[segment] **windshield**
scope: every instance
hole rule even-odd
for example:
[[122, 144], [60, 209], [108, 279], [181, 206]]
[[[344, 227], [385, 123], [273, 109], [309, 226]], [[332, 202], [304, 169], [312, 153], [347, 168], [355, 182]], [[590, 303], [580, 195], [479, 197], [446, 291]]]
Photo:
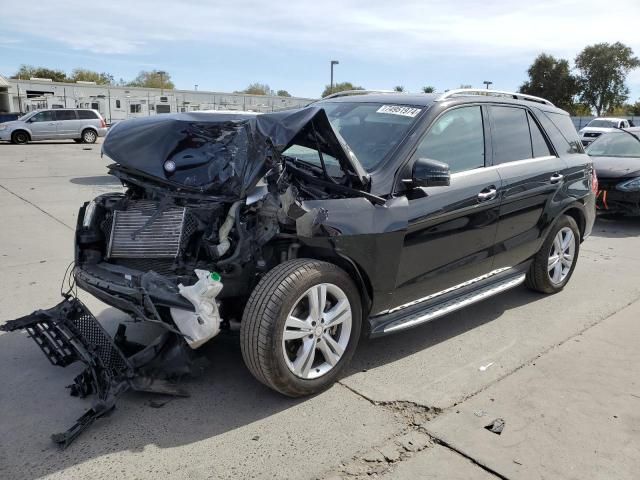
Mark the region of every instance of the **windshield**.
[[20, 117], [19, 118], [18, 120], [22, 121], [26, 121], [28, 119], [32, 116], [33, 116], [35, 112], [30, 112]]
[[[348, 102], [323, 102], [320, 106], [324, 109], [334, 130], [340, 134], [354, 153], [364, 169], [370, 172], [376, 169], [389, 153], [399, 144], [425, 107], [418, 107], [376, 103]], [[309, 149], [301, 152], [300, 147], [293, 146], [283, 154], [297, 157], [316, 166], [321, 166], [317, 151]], [[324, 154], [324, 158], [328, 171], [337, 164], [336, 160]]]
[[615, 128], [618, 126], [618, 122], [616, 121], [600, 119], [595, 119], [590, 122], [587, 126], [588, 127], [610, 128]]
[[613, 132], [602, 136], [595, 141], [587, 148], [586, 152], [591, 156], [631, 157], [640, 157], [640, 141], [629, 133], [621, 132]]

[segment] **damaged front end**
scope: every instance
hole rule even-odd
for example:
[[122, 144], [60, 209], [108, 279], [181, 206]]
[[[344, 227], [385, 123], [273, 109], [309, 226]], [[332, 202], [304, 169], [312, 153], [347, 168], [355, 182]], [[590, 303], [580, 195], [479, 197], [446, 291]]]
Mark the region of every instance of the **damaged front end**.
[[[133, 321], [148, 322], [160, 327], [162, 333], [146, 346], [127, 340], [124, 323], [112, 338], [83, 304], [68, 292], [61, 304], [6, 323], [0, 328], [5, 331], [26, 330], [53, 364], [64, 367], [79, 360], [87, 366], [70, 387], [72, 396], [95, 395], [94, 405], [68, 430], [52, 438], [65, 447], [95, 420], [112, 409], [118, 396], [129, 389], [175, 395], [186, 395], [170, 381], [188, 373], [194, 351], [241, 319], [244, 304], [263, 274], [281, 262], [296, 257], [304, 241], [318, 235], [328, 237], [340, 234], [324, 224], [328, 212], [321, 207], [305, 208], [305, 202], [363, 196], [376, 205], [385, 201], [366, 192], [368, 177], [346, 145], [332, 129], [323, 110], [315, 107], [291, 113], [258, 116], [208, 115], [179, 115], [124, 122], [112, 128], [103, 146], [103, 152], [116, 162], [109, 166], [109, 172], [121, 180], [125, 192], [104, 194], [85, 204], [79, 211], [75, 242], [75, 262], [72, 273], [76, 286], [129, 315]], [[321, 169], [287, 156], [286, 150], [293, 145], [316, 149], [320, 157]], [[342, 172], [340, 179], [328, 173], [322, 153], [337, 161]]]

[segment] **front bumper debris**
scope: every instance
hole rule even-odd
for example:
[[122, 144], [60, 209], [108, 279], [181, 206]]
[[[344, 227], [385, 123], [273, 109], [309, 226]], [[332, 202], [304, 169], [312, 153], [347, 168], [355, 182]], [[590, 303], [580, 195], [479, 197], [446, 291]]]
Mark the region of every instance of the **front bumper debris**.
[[64, 367], [79, 361], [86, 365], [85, 370], [77, 376], [69, 387], [71, 396], [85, 397], [95, 393], [95, 399], [91, 408], [66, 431], [52, 435], [53, 441], [64, 448], [97, 419], [111, 411], [115, 406], [116, 398], [129, 389], [140, 391], [180, 396], [189, 395], [167, 380], [172, 377], [189, 373], [189, 356], [183, 340], [173, 332], [164, 332], [150, 344], [146, 346], [127, 341], [125, 334], [125, 327], [121, 324], [115, 337], [109, 335], [81, 301], [71, 296], [65, 296], [64, 301], [49, 309], [36, 311], [31, 314], [5, 323], [0, 329], [8, 332], [25, 329], [53, 365]]

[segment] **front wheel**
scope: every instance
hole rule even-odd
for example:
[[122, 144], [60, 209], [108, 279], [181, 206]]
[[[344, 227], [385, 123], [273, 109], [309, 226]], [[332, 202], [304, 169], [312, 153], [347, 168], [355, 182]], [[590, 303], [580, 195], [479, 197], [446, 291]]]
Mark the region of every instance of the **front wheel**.
[[26, 144], [29, 140], [29, 135], [24, 131], [17, 131], [12, 134], [12, 135], [11, 139], [13, 144]]
[[310, 259], [295, 259], [279, 265], [267, 273], [257, 285], [246, 305], [241, 325], [241, 345], [244, 361], [253, 375], [264, 384], [288, 396], [297, 397], [319, 392], [333, 384], [354, 353], [361, 332], [362, 312], [358, 290], [347, 273], [333, 264]]
[[555, 293], [563, 289], [568, 282], [576, 266], [580, 245], [580, 231], [574, 219], [566, 215], [562, 215], [551, 230], [541, 249], [535, 256], [526, 278], [527, 287], [542, 293]]

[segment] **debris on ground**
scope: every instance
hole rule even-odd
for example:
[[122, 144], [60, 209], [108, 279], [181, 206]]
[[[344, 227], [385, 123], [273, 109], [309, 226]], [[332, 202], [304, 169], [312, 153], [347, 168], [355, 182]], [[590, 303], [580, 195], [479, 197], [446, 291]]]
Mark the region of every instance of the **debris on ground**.
[[500, 418], [497, 418], [492, 422], [484, 428], [494, 433], [500, 435], [504, 429], [505, 423], [504, 419]]

